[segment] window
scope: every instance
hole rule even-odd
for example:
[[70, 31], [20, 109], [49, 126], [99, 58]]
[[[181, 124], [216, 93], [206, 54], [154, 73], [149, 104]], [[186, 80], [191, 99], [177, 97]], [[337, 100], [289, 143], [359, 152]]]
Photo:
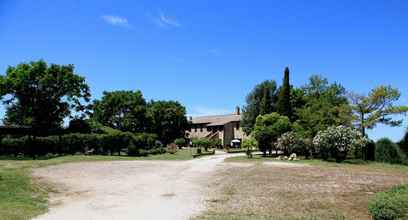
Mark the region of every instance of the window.
[[236, 129], [239, 130], [240, 128], [240, 123], [238, 121], [236, 124]]

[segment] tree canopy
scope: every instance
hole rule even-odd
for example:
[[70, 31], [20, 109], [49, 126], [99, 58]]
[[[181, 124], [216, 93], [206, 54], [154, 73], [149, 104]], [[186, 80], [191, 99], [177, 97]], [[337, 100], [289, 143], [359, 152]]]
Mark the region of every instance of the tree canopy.
[[318, 131], [324, 130], [331, 126], [347, 125], [351, 125], [352, 117], [351, 109], [348, 103], [344, 87], [337, 83], [329, 84], [328, 80], [320, 76], [314, 75], [310, 79], [309, 83], [303, 87], [304, 93], [305, 105], [296, 110], [296, 114], [298, 119], [294, 125], [294, 129], [298, 132], [307, 137], [314, 137]]
[[275, 112], [273, 113], [264, 115], [260, 115], [257, 117], [253, 133], [253, 137], [258, 141], [258, 145], [261, 151], [266, 155], [266, 151], [269, 150], [270, 154], [272, 153], [272, 147], [274, 142], [283, 134], [291, 130], [291, 124], [289, 118], [286, 116], [282, 116]]
[[6, 107], [6, 115], [4, 121], [5, 125], [32, 126], [37, 132], [60, 128], [65, 117], [72, 116], [74, 110], [77, 116], [83, 116], [86, 112], [86, 104], [90, 98], [90, 91], [89, 86], [85, 83], [85, 78], [74, 73], [74, 65], [66, 65], [48, 64], [42, 60], [26, 63], [21, 63], [14, 67], [8, 67], [5, 75], [0, 76], [0, 95]]
[[289, 75], [289, 69], [290, 68], [286, 67], [284, 73], [284, 77], [282, 86], [280, 88], [277, 105], [277, 112], [282, 115], [289, 117], [290, 119], [292, 118], [291, 97], [291, 89]]
[[252, 132], [256, 119], [260, 115], [271, 113], [276, 111], [277, 93], [277, 86], [275, 81], [271, 80], [267, 80], [255, 86], [255, 88], [247, 95], [246, 100], [246, 104], [243, 109], [242, 127], [244, 131], [248, 134]]
[[149, 126], [149, 131], [158, 135], [159, 139], [165, 144], [169, 143], [180, 137], [184, 137], [185, 131], [189, 125], [186, 116], [186, 111], [185, 107], [178, 102], [174, 101], [151, 101], [148, 105], [147, 115], [150, 123]]
[[105, 91], [101, 100], [94, 101], [93, 112], [92, 119], [93, 119], [106, 126], [123, 131], [136, 132], [145, 132], [147, 129], [147, 118], [146, 113], [147, 109], [146, 102], [143, 96], [141, 91], [117, 91], [109, 92]]
[[350, 94], [349, 97], [352, 104], [353, 111], [356, 115], [357, 123], [360, 128], [363, 135], [366, 133], [366, 129], [370, 129], [375, 127], [379, 123], [392, 126], [398, 126], [402, 124], [403, 120], [394, 119], [392, 116], [400, 114], [405, 114], [408, 110], [408, 106], [396, 105], [396, 103], [399, 99], [401, 94], [399, 90], [390, 86], [386, 86], [382, 85], [375, 88], [366, 96], [353, 93]]

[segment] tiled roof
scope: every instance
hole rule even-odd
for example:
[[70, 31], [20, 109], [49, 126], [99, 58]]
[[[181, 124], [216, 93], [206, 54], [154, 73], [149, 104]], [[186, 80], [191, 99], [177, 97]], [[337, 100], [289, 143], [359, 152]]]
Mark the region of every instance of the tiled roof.
[[208, 116], [196, 117], [192, 119], [192, 123], [195, 124], [205, 124], [208, 126], [219, 126], [224, 125], [230, 122], [237, 122], [241, 120], [241, 115], [233, 114], [227, 114], [229, 115], [224, 115]]

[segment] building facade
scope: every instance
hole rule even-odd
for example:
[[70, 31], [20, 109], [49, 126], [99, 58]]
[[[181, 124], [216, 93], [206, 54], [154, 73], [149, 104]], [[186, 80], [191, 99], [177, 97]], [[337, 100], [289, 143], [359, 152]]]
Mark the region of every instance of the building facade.
[[230, 146], [233, 140], [237, 140], [242, 141], [247, 137], [243, 131], [240, 124], [241, 120], [241, 114], [240, 109], [241, 108], [237, 107], [235, 113], [231, 114], [224, 115], [204, 116], [191, 118], [189, 119], [191, 126], [189, 130], [185, 132], [189, 138], [201, 138], [220, 139], [223, 147]]

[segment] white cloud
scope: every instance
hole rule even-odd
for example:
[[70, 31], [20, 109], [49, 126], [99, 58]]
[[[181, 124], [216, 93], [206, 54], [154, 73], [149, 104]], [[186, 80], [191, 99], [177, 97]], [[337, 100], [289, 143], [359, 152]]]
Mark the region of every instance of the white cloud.
[[101, 17], [106, 23], [115, 26], [126, 27], [130, 27], [130, 25], [127, 19], [123, 17], [111, 15], [105, 15]]
[[202, 106], [196, 106], [191, 108], [188, 115], [194, 117], [203, 116], [216, 115], [231, 114], [232, 112], [231, 110], [219, 108], [206, 107]]
[[161, 11], [159, 11], [158, 15], [152, 16], [150, 16], [155, 24], [159, 26], [159, 27], [166, 28], [176, 27], [180, 27], [181, 25], [175, 18], [171, 17], [170, 17]]

